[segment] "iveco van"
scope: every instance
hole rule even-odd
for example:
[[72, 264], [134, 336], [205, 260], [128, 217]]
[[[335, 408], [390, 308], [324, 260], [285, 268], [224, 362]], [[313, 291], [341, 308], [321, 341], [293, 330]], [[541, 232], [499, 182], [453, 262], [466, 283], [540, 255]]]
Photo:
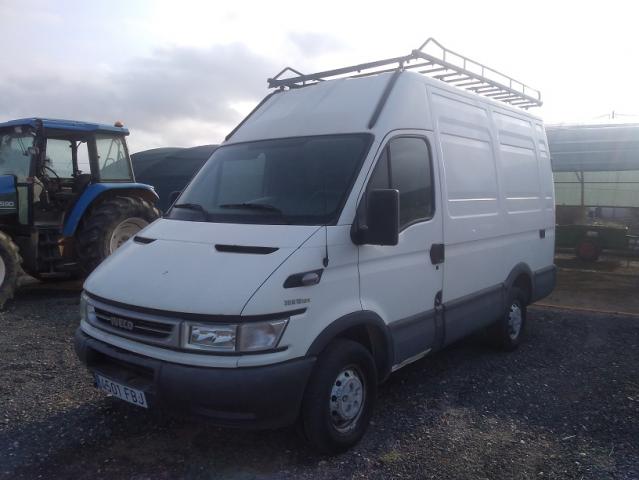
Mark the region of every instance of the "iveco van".
[[453, 64], [450, 51], [435, 57], [423, 48], [405, 56], [312, 75], [277, 76], [269, 81], [275, 89], [228, 137], [179, 196], [166, 215], [137, 234], [100, 265], [86, 281], [81, 300], [81, 324], [74, 338], [78, 355], [93, 374], [98, 388], [142, 408], [166, 408], [207, 416], [217, 424], [269, 428], [298, 422], [307, 439], [320, 451], [342, 451], [360, 439], [369, 423], [378, 385], [394, 371], [481, 329], [496, 346], [512, 351], [522, 341], [527, 323], [526, 307], [553, 290], [554, 196], [547, 142], [542, 122], [525, 109], [542, 103], [537, 91], [488, 69], [471, 68], [468, 58]]

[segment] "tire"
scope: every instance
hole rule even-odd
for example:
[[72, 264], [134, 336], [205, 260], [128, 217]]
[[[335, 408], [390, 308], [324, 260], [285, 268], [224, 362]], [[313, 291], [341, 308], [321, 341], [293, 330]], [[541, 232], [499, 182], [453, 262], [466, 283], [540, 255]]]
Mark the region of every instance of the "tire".
[[19, 250], [17, 246], [7, 234], [0, 232], [0, 308], [2, 308], [7, 301], [13, 298], [17, 284], [18, 279], [22, 273], [21, 265], [22, 260], [19, 254]]
[[512, 351], [516, 349], [522, 341], [525, 334], [525, 329], [527, 321], [527, 296], [524, 291], [517, 287], [512, 286], [508, 294], [505, 313], [488, 329], [488, 334], [490, 342], [497, 348], [508, 351]]
[[145, 200], [139, 197], [115, 197], [104, 201], [91, 209], [86, 215], [76, 236], [77, 253], [80, 265], [87, 275], [94, 270], [99, 264], [125, 241], [147, 225], [161, 216], [159, 210]]
[[360, 344], [347, 339], [335, 339], [319, 356], [304, 395], [300, 421], [301, 428], [306, 439], [315, 449], [323, 453], [332, 454], [342, 452], [356, 444], [364, 434], [370, 421], [377, 391], [377, 373], [375, 363], [369, 351]]
[[601, 250], [597, 243], [590, 239], [585, 238], [579, 241], [575, 249], [576, 256], [580, 259], [584, 261], [590, 262], [594, 262], [598, 260]]

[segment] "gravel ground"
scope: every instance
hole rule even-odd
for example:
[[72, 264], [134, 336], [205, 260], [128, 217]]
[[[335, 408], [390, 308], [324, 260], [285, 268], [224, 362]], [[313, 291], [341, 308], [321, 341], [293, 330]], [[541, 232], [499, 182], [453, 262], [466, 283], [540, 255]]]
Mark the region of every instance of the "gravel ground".
[[291, 429], [262, 432], [217, 429], [206, 424], [165, 418], [107, 397], [92, 389], [90, 377], [75, 359], [71, 338], [77, 324], [78, 292], [27, 289], [0, 317], [0, 478], [147, 479], [191, 478], [270, 479], [288, 478], [319, 479], [354, 478], [518, 479], [522, 478], [639, 479], [639, 318], [536, 308], [530, 309], [528, 340], [518, 351], [509, 354], [494, 352], [476, 339], [467, 340], [397, 372], [381, 387], [374, 421], [362, 442], [350, 452], [336, 457], [320, 457], [305, 447]]

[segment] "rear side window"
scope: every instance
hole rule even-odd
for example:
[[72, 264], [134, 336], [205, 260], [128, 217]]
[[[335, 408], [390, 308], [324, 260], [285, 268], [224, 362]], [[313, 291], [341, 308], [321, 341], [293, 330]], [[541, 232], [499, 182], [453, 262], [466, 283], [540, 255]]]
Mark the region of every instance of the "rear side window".
[[118, 137], [103, 135], [96, 135], [96, 145], [98, 157], [98, 163], [100, 171], [100, 179], [104, 181], [115, 180], [132, 180], [132, 174], [130, 169], [128, 156], [122, 139]]
[[434, 193], [430, 153], [425, 139], [414, 137], [398, 137], [391, 140], [384, 149], [379, 159], [369, 183], [368, 190], [387, 188], [397, 189], [400, 194], [400, 230], [415, 222], [432, 218], [434, 211]]

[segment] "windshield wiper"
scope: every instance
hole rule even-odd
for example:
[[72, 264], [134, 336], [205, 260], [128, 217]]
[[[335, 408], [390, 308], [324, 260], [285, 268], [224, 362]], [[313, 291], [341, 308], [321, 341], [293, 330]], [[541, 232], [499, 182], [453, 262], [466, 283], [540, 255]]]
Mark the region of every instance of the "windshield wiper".
[[219, 208], [232, 209], [246, 209], [259, 210], [271, 212], [281, 215], [283, 214], [282, 210], [272, 205], [259, 203], [254, 203], [246, 202], [244, 203], [239, 203], [225, 204], [219, 205]]
[[209, 213], [202, 205], [195, 203], [179, 203], [181, 204], [177, 204], [173, 205], [173, 208], [179, 208], [193, 210], [200, 212], [205, 219], [209, 219]]

